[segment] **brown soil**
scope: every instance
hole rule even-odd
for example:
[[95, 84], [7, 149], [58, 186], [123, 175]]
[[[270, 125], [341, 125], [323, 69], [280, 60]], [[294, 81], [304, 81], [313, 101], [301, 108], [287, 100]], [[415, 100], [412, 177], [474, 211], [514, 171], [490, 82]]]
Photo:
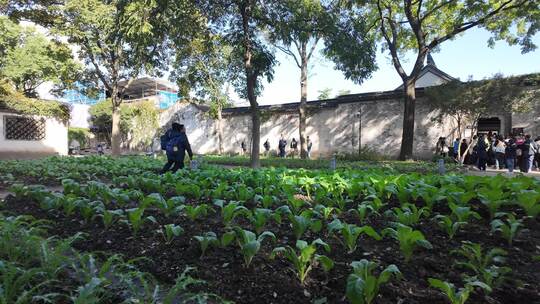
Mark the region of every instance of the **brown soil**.
[[[210, 214], [204, 219], [192, 221], [184, 217], [167, 218], [151, 210], [147, 213], [155, 216], [160, 224], [174, 223], [184, 227], [185, 233], [169, 245], [165, 244], [162, 235], [157, 232], [159, 225], [147, 224], [138, 235], [134, 236], [127, 226], [117, 222], [110, 230], [105, 230], [98, 218], [91, 223], [86, 223], [78, 216], [66, 217], [59, 212], [49, 212], [41, 210], [36, 202], [18, 201], [9, 195], [3, 208], [5, 212], [13, 214], [28, 214], [40, 219], [51, 220], [50, 234], [67, 237], [81, 231], [86, 233], [85, 239], [76, 243], [75, 248], [85, 251], [103, 251], [110, 254], [119, 253], [128, 258], [146, 257], [150, 259], [140, 263], [140, 267], [156, 276], [162, 282], [172, 283], [187, 265], [198, 267], [197, 276], [208, 283], [203, 289], [238, 303], [312, 303], [318, 299], [326, 298], [326, 303], [347, 303], [345, 296], [346, 279], [351, 270], [349, 263], [364, 258], [377, 262], [384, 267], [395, 263], [403, 274], [402, 280], [393, 280], [382, 287], [375, 303], [447, 303], [445, 296], [428, 285], [427, 279], [431, 277], [446, 280], [462, 286], [460, 275], [464, 271], [453, 266], [456, 256], [449, 253], [466, 240], [483, 244], [484, 248], [500, 247], [508, 251], [507, 266], [512, 267], [512, 273], [505, 283], [488, 295], [478, 290], [473, 294], [467, 303], [540, 303], [540, 263], [533, 261], [533, 256], [540, 255], [540, 224], [538, 220], [526, 220], [527, 229], [515, 241], [510, 248], [502, 238], [490, 234], [487, 221], [472, 222], [451, 241], [433, 222], [423, 221], [416, 228], [422, 231], [433, 246], [432, 250], [419, 249], [409, 263], [405, 263], [396, 242], [386, 238], [381, 241], [362, 236], [359, 241], [359, 249], [349, 255], [338, 240], [322, 233], [316, 235], [309, 232], [302, 239], [310, 240], [320, 237], [331, 245], [333, 251], [327, 255], [335, 261], [335, 267], [327, 275], [319, 268], [313, 268], [304, 286], [300, 285], [288, 262], [280, 257], [272, 261], [268, 257], [273, 247], [287, 244], [294, 247], [295, 240], [287, 220], [281, 225], [272, 222], [265, 228], [278, 236], [276, 245], [266, 240], [249, 268], [243, 267], [243, 259], [235, 243], [226, 248], [210, 248], [202, 258], [198, 243], [193, 237], [212, 230], [219, 236], [226, 230], [221, 221], [219, 213]], [[384, 217], [370, 219], [369, 223], [379, 232], [389, 224]], [[241, 218], [235, 222], [246, 229], [251, 229], [250, 224]], [[343, 220], [360, 225], [355, 217], [343, 215]]]

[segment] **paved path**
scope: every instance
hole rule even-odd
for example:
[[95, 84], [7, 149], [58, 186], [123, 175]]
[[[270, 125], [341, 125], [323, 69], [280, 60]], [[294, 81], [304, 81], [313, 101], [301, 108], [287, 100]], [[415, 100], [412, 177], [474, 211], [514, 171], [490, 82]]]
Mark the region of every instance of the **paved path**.
[[527, 173], [522, 173], [518, 171], [520, 170], [516, 170], [512, 173], [509, 173], [508, 170], [502, 169], [504, 170], [500, 170], [489, 168], [485, 171], [480, 171], [477, 169], [473, 167], [469, 167], [468, 170], [467, 170], [462, 173], [467, 175], [484, 176], [495, 176], [500, 174], [507, 177], [516, 176], [518, 176], [522, 174], [529, 177], [533, 177], [539, 179], [540, 179], [540, 171], [534, 171]]

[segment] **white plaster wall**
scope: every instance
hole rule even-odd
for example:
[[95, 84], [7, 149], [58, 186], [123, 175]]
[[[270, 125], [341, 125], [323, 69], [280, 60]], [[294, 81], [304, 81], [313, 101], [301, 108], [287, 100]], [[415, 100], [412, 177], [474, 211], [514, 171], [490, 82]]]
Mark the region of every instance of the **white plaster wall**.
[[[306, 132], [313, 143], [312, 156], [324, 158], [336, 153], [357, 153], [359, 148], [358, 143], [360, 118], [356, 114], [361, 111], [361, 147], [371, 149], [390, 158], [397, 158], [400, 152], [403, 118], [403, 103], [401, 99], [392, 99], [350, 103], [308, 111]], [[179, 103], [161, 115], [162, 125], [169, 125], [173, 121], [185, 124], [194, 153], [216, 153], [218, 149], [217, 122], [193, 105]], [[414, 157], [418, 159], [431, 159], [435, 153], [435, 146], [439, 137], [446, 137], [449, 146], [458, 135], [455, 123], [450, 117], [440, 122], [436, 120], [437, 112], [431, 111], [424, 103], [424, 97], [417, 99], [415, 117]], [[263, 112], [261, 119], [261, 153], [263, 149], [262, 145], [268, 138], [272, 152], [276, 152], [279, 138], [281, 133], [289, 142], [294, 138], [299, 141], [298, 126], [298, 114], [294, 112], [281, 113], [273, 112]], [[249, 113], [223, 116], [223, 144], [225, 153], [240, 153], [242, 140], [249, 148], [251, 144], [251, 118]], [[535, 136], [540, 134], [540, 102], [532, 112], [513, 115], [513, 126], [524, 126], [526, 132]], [[499, 116], [503, 127], [506, 122], [503, 116]]]
[[78, 104], [72, 104], [71, 106], [70, 117], [70, 126], [73, 127], [85, 128], [89, 129], [89, 121], [90, 115], [89, 113], [90, 105]]
[[[67, 155], [68, 149], [68, 132], [65, 124], [53, 118], [46, 118], [46, 135], [44, 140], [38, 141], [8, 140], [5, 139], [5, 128], [4, 116], [21, 116], [16, 114], [0, 112], [0, 156], [4, 158], [13, 158], [24, 157], [34, 155]], [[40, 118], [37, 115], [36, 118]]]

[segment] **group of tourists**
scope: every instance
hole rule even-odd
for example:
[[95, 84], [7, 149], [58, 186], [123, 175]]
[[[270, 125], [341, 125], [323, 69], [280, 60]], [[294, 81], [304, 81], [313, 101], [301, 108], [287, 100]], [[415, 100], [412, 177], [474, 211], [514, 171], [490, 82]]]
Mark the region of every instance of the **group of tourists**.
[[[287, 152], [288, 142], [281, 133], [278, 143], [278, 156], [282, 158], [289, 156], [293, 158], [297, 156], [298, 152], [298, 141], [293, 137], [291, 141], [289, 146], [291, 151]], [[307, 151], [307, 158], [311, 158], [312, 143], [310, 138], [308, 135], [306, 139]], [[267, 138], [263, 145], [265, 150], [265, 155], [269, 155], [271, 146]]]
[[506, 169], [510, 172], [513, 172], [515, 168], [519, 168], [520, 172], [526, 173], [535, 169], [540, 171], [540, 136], [533, 140], [531, 135], [511, 136], [504, 137], [490, 132], [489, 133], [475, 135], [471, 140], [455, 138], [452, 147], [447, 145], [446, 138], [440, 137], [436, 145], [436, 153], [441, 156], [446, 157], [451, 156], [457, 161], [461, 161], [465, 164], [470, 165], [474, 165], [480, 170], [485, 171], [489, 165], [496, 169]]
[[[293, 137], [289, 145], [287, 141], [284, 137], [282, 133], [278, 142], [278, 149], [277, 149], [279, 157], [284, 158], [288, 156], [295, 158], [298, 154], [298, 141]], [[263, 143], [264, 151], [264, 155], [269, 157], [270, 153], [271, 145], [268, 139]], [[312, 144], [311, 140], [308, 135], [306, 139], [307, 149], [307, 157], [310, 158], [311, 154]], [[243, 140], [241, 143], [241, 155], [247, 155], [247, 150], [246, 145]], [[287, 152], [287, 146], [291, 147], [290, 148], [289, 152]]]

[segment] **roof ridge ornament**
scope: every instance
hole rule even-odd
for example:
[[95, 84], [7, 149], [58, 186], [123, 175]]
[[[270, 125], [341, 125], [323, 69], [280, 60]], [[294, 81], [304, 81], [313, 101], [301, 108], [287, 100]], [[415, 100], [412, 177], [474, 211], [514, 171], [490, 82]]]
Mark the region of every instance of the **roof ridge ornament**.
[[437, 67], [433, 58], [430, 51], [429, 53], [428, 51], [427, 56], [427, 65], [431, 65], [432, 66]]

